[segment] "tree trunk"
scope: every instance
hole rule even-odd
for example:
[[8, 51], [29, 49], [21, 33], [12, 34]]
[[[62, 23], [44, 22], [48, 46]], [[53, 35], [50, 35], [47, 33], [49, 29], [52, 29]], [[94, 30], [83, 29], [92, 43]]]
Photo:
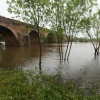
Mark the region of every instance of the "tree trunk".
[[72, 39], [69, 50], [68, 54], [67, 59], [68, 60], [70, 53], [73, 41], [73, 36]]
[[39, 60], [39, 68], [41, 72], [42, 68], [41, 64], [42, 62], [41, 63], [42, 53], [42, 47], [40, 34], [39, 26], [37, 25], [38, 34], [39, 44], [40, 53]]
[[69, 37], [66, 50], [65, 53], [64, 60], [65, 62], [66, 58], [69, 46], [70, 38], [71, 37]]

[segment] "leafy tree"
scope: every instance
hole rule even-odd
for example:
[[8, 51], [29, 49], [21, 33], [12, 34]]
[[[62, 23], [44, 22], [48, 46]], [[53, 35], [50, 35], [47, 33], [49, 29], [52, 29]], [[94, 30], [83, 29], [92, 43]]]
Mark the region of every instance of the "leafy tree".
[[100, 39], [100, 11], [98, 9], [98, 12], [94, 14], [93, 15], [91, 19], [92, 25], [92, 29], [93, 31], [92, 32], [90, 31], [93, 35], [93, 36], [95, 39], [96, 40], [94, 44], [95, 54], [95, 56], [99, 55], [100, 42], [99, 37]]
[[51, 15], [49, 16], [51, 29], [54, 31], [57, 37], [57, 41], [59, 49], [60, 60], [63, 59], [63, 55], [62, 44], [62, 36], [63, 38], [62, 33], [63, 33], [62, 24], [62, 20], [63, 16], [62, 18], [63, 15], [62, 15], [64, 4], [64, 0], [51, 0], [50, 4], [51, 2], [51, 4], [49, 8], [49, 12], [51, 12]]
[[40, 31], [40, 27], [46, 26], [45, 25], [45, 24], [47, 21], [48, 8], [49, 0], [7, 0], [7, 2], [9, 6], [8, 10], [9, 12], [14, 14], [15, 16], [15, 18], [19, 18], [19, 20], [21, 20], [27, 23], [27, 24], [31, 24], [32, 25], [32, 29], [36, 28], [38, 34], [39, 44], [40, 50], [40, 54], [39, 67], [41, 71], [41, 64], [42, 48], [41, 42]]
[[[80, 27], [79, 23], [80, 25], [80, 21], [84, 16], [84, 15], [88, 14], [89, 8], [90, 10], [93, 6], [95, 2], [91, 0], [67, 0], [66, 2], [65, 17], [64, 21], [62, 22], [64, 22], [63, 26], [64, 24], [64, 29], [66, 34], [68, 35], [66, 35], [68, 38], [68, 42], [65, 55], [64, 59], [66, 59], [66, 54], [67, 56], [67, 60], [68, 60], [72, 45], [73, 40], [77, 33], [82, 31], [80, 30], [79, 25]], [[72, 43], [69, 43], [70, 42]]]
[[[99, 55], [99, 51], [100, 43], [99, 39], [100, 35], [100, 23], [99, 18], [100, 20], [99, 14], [99, 10], [98, 12], [93, 14], [92, 16], [91, 12], [91, 10], [89, 16], [90, 17], [84, 17], [80, 22], [80, 24], [82, 28], [82, 30], [86, 32], [90, 39], [94, 48], [95, 52], [95, 54], [94, 52], [95, 56]], [[95, 37], [95, 42], [94, 40]]]
[[[74, 37], [75, 37], [77, 33], [81, 31], [79, 28], [79, 25], [78, 25], [80, 21], [84, 16], [85, 15], [86, 15], [89, 9], [93, 7], [91, 6], [94, 5], [94, 1], [90, 0], [51, 0], [51, 9], [50, 9], [52, 13], [51, 14], [50, 18], [51, 24], [52, 29], [55, 30], [58, 38], [58, 43], [59, 49], [60, 59], [62, 59], [66, 60], [66, 56], [68, 61], [68, 59], [70, 54], [70, 53]], [[65, 54], [63, 51], [62, 48], [62, 38], [63, 34], [65, 34], [68, 42], [67, 43]]]
[[[8, 11], [15, 14], [17, 18], [19, 18], [24, 21], [32, 25], [32, 28], [36, 27], [38, 35], [40, 48], [40, 58], [39, 65], [41, 70], [41, 62], [42, 50], [40, 34], [40, 27], [46, 26], [47, 24], [51, 26], [49, 27], [56, 33], [58, 40], [58, 44], [59, 50], [60, 60], [66, 60], [67, 57], [67, 61], [68, 60], [70, 53], [74, 37], [75, 37], [78, 32], [83, 31], [80, 29], [86, 24], [82, 25], [81, 22], [86, 22], [87, 24], [85, 25], [88, 25], [84, 27], [87, 29], [85, 30], [90, 29], [90, 24], [91, 26], [90, 20], [87, 20], [89, 12], [95, 4], [96, 0], [10, 0], [12, 1], [7, 0], [7, 2], [9, 5]], [[66, 50], [67, 51], [63, 52], [62, 44], [63, 38], [63, 34], [65, 34], [68, 42], [66, 46]], [[83, 20], [86, 17], [87, 22]], [[88, 24], [89, 23], [89, 26]]]

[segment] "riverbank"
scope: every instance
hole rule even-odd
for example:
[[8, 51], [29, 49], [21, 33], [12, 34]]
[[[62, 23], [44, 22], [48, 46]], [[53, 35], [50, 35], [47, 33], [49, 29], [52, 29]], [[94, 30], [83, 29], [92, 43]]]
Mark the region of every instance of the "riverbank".
[[[16, 69], [12, 70], [8, 70], [0, 69], [0, 100], [99, 100], [100, 98], [100, 96], [96, 94], [96, 92], [95, 90], [93, 95], [93, 92], [91, 96], [91, 94], [86, 95], [79, 90], [75, 89], [75, 88], [72, 84], [68, 84], [66, 85], [60, 82], [60, 84], [58, 81], [54, 76], [41, 74], [34, 76], [32, 76], [32, 73], [28, 72], [27, 74], [25, 73], [21, 70]], [[32, 81], [30, 85], [28, 77], [31, 77]]]

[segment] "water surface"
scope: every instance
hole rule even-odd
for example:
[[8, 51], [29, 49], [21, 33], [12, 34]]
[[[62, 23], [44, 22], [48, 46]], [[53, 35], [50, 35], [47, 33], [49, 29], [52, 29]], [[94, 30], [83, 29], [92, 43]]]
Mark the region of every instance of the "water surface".
[[[77, 82], [83, 85], [84, 85], [84, 82], [93, 82], [97, 84], [100, 84], [100, 57], [99, 55], [96, 59], [94, 56], [94, 51], [93, 47], [91, 43], [73, 43], [72, 49], [71, 52], [69, 59], [69, 62], [64, 62], [60, 63], [59, 60], [59, 56], [57, 44], [49, 44], [43, 45], [42, 60], [42, 70], [44, 73], [51, 74], [57, 74], [57, 73], [61, 75], [66, 80], [73, 80], [73, 82]], [[3, 68], [8, 69], [12, 69], [17, 67], [18, 68], [22, 68], [25, 70], [30, 70], [35, 68], [38, 67], [39, 55], [39, 47], [38, 45], [22, 46], [21, 47], [17, 46], [9, 46], [5, 47], [4, 45], [0, 45], [0, 67]], [[64, 52], [66, 48], [66, 44], [63, 44], [63, 50]]]

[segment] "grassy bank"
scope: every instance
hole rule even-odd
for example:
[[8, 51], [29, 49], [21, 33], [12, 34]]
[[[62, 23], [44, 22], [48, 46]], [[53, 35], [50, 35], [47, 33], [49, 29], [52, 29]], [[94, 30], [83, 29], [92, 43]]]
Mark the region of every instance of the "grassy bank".
[[[32, 76], [32, 74], [30, 74], [30, 73], [26, 75], [22, 70], [11, 70], [11, 71], [0, 69], [0, 100], [100, 100], [100, 96], [95, 94], [93, 95], [85, 95], [80, 91], [76, 90], [71, 84], [65, 86], [64, 84], [59, 84], [58, 81], [57, 82], [53, 76], [45, 75], [41, 74], [41, 75]], [[28, 78], [29, 77], [31, 77], [31, 84], [29, 83]]]

